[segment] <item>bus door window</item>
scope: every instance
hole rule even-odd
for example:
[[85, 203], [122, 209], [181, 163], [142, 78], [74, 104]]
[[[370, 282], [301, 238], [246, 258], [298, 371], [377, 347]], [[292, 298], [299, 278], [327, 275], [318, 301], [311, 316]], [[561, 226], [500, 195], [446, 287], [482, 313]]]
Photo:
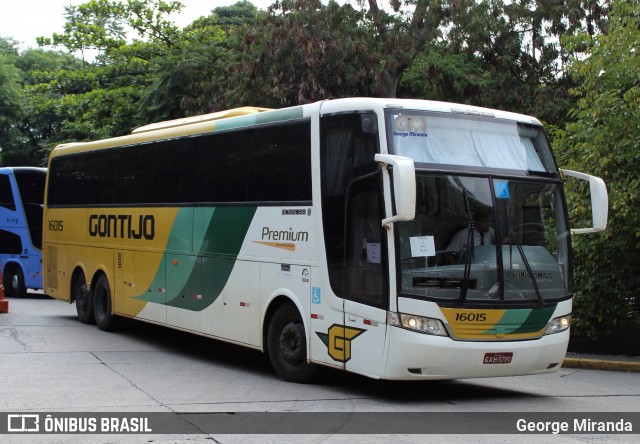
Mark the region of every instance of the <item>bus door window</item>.
[[[345, 272], [345, 230], [351, 227], [347, 223], [347, 194], [352, 184], [359, 178], [377, 171], [379, 167], [373, 158], [379, 150], [377, 130], [375, 126], [375, 113], [349, 113], [336, 115], [323, 116], [321, 122], [321, 162], [322, 214], [326, 256], [330, 283], [333, 294], [344, 298]], [[361, 254], [362, 239], [360, 239], [358, 249]]]
[[380, 175], [376, 173], [353, 183], [350, 189], [347, 205], [348, 210], [345, 264], [345, 269], [347, 274], [345, 295], [347, 299], [382, 308], [386, 307], [387, 281], [384, 264], [386, 263], [386, 237], [381, 222], [383, 218]]

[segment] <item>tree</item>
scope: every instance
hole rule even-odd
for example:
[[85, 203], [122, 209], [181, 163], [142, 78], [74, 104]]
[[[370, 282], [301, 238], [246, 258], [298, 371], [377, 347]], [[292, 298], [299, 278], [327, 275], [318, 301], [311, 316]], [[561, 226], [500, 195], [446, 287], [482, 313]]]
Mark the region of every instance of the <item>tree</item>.
[[16, 65], [21, 73], [21, 103], [22, 115], [18, 127], [20, 134], [20, 142], [16, 146], [16, 151], [20, 153], [21, 160], [18, 164], [25, 165], [44, 165], [50, 148], [58, 142], [58, 131], [66, 117], [66, 110], [60, 106], [54, 106], [61, 96], [58, 84], [52, 84], [42, 85], [43, 80], [48, 78], [48, 73], [56, 73], [62, 76], [67, 72], [75, 72], [81, 70], [82, 62], [70, 54], [57, 51], [47, 51], [40, 49], [28, 49], [16, 59]]
[[570, 76], [565, 75], [564, 70], [570, 53], [568, 49], [560, 44], [560, 37], [584, 30], [596, 32], [604, 28], [606, 9], [593, 7], [593, 3], [600, 4], [600, 0], [571, 0], [567, 2], [557, 2], [525, 0], [506, 2], [502, 0], [460, 0], [451, 4], [451, 12], [441, 24], [443, 37], [426, 43], [424, 49], [402, 77], [399, 91], [400, 95], [426, 97], [439, 100], [473, 104], [536, 115], [539, 119], [561, 125], [574, 101], [567, 92], [573, 84]]
[[[39, 39], [42, 44], [62, 45], [70, 52], [81, 52], [85, 61], [89, 50], [97, 52], [94, 60], [86, 62], [81, 69], [82, 73], [50, 73], [50, 78], [43, 78], [42, 89], [35, 95], [48, 98], [42, 102], [57, 107], [63, 102], [66, 114], [58, 131], [57, 141], [70, 140], [85, 140], [115, 136], [127, 133], [136, 126], [150, 122], [177, 118], [193, 112], [207, 112], [211, 98], [206, 94], [201, 94], [203, 83], [208, 79], [221, 77], [219, 60], [228, 50], [225, 41], [236, 24], [250, 23], [257, 10], [251, 3], [243, 2], [224, 8], [217, 8], [211, 16], [200, 18], [183, 30], [178, 29], [170, 19], [170, 15], [181, 10], [182, 4], [178, 2], [128, 0], [124, 1], [91, 0], [85, 4], [67, 8], [67, 21], [63, 34], [54, 34], [52, 39]], [[58, 95], [51, 98], [49, 86], [55, 85]], [[134, 31], [135, 36], [127, 34], [126, 30]], [[80, 89], [62, 91], [73, 86]]]
[[[634, 0], [614, 0], [609, 18], [608, 33], [593, 36], [585, 33], [564, 40], [569, 48], [587, 47], [586, 57], [573, 59], [569, 70], [579, 86], [572, 91], [577, 99], [577, 106], [571, 113], [572, 121], [559, 133], [555, 142], [560, 151], [560, 162], [569, 168], [582, 170], [603, 178], [608, 185], [610, 204], [609, 225], [606, 231], [598, 235], [576, 237], [574, 244], [576, 268], [576, 312], [579, 327], [593, 335], [606, 333], [620, 319], [639, 320], [640, 304], [637, 289], [640, 283], [640, 179], [637, 174], [640, 169], [640, 125], [640, 83], [637, 76], [640, 63], [640, 3]], [[571, 214], [573, 218], [583, 217], [587, 209], [576, 206]], [[570, 195], [571, 202], [577, 202], [577, 197]]]
[[220, 95], [224, 97], [224, 106], [235, 106], [252, 103], [268, 106], [283, 106], [310, 102], [327, 98], [358, 95], [371, 96], [396, 96], [397, 81], [427, 41], [439, 34], [438, 24], [446, 13], [441, 1], [421, 0], [410, 2], [414, 7], [412, 15], [406, 12], [399, 2], [392, 2], [390, 12], [380, 7], [376, 0], [370, 0], [358, 10], [349, 4], [340, 4], [330, 0], [326, 5], [318, 0], [285, 0], [270, 6], [267, 16], [259, 19], [255, 27], [244, 29], [234, 48], [236, 60], [231, 66], [227, 80], [217, 86]]
[[22, 115], [22, 110], [20, 106], [21, 95], [20, 74], [19, 70], [15, 65], [17, 57], [16, 43], [9, 39], [0, 38], [0, 157], [2, 165], [17, 165], [22, 161], [19, 148], [20, 142], [20, 135], [18, 130], [18, 126]]
[[140, 107], [140, 119], [148, 121], [158, 121], [180, 117], [186, 114], [198, 114], [211, 112], [218, 109], [223, 99], [215, 92], [219, 89], [212, 87], [212, 80], [216, 86], [225, 76], [231, 49], [229, 42], [233, 40], [236, 32], [243, 26], [251, 27], [255, 22], [258, 12], [257, 8], [249, 1], [242, 1], [230, 6], [215, 8], [210, 15], [201, 17], [182, 30], [175, 42], [174, 46], [168, 49], [162, 57], [158, 58], [156, 67], [153, 71], [153, 83], [149, 86]]
[[[84, 4], [65, 8], [67, 20], [63, 34], [54, 34], [52, 38], [39, 38], [39, 44], [61, 46], [71, 53], [81, 52], [83, 60], [70, 69], [61, 68], [34, 72], [34, 82], [25, 88], [31, 110], [32, 134], [38, 134], [43, 150], [50, 150], [55, 144], [68, 141], [80, 141], [111, 137], [129, 133], [138, 124], [147, 123], [144, 113], [140, 113], [140, 104], [146, 95], [146, 90], [153, 82], [153, 73], [158, 61], [176, 44], [180, 34], [178, 29], [169, 18], [170, 14], [181, 9], [183, 4], [176, 2], [129, 0], [123, 1], [91, 0]], [[138, 38], [130, 38], [126, 30], [132, 30]], [[88, 56], [89, 49], [97, 54], [91, 61]]]
[[37, 40], [40, 46], [65, 46], [71, 53], [80, 52], [85, 60], [85, 52], [92, 50], [98, 51], [101, 56], [109, 57], [112, 50], [116, 53], [131, 40], [136, 41], [135, 37], [130, 38], [128, 30], [133, 30], [139, 43], [143, 41], [171, 47], [179, 31], [169, 17], [173, 13], [178, 12], [183, 8], [183, 4], [177, 1], [166, 2], [162, 0], [126, 0], [122, 1], [104, 0], [89, 0], [88, 2], [77, 6], [65, 6], [66, 20], [63, 34], [54, 33], [52, 38], [40, 36]]

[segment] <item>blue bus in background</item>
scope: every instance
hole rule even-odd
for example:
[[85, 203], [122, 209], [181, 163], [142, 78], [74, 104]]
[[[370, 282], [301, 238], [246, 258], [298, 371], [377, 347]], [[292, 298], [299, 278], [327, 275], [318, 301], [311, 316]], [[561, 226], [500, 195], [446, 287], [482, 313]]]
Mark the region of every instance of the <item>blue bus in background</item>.
[[42, 235], [44, 190], [46, 179], [46, 168], [29, 167], [5, 167], [0, 169], [0, 257], [5, 295], [10, 296], [25, 296], [27, 289], [42, 289]]

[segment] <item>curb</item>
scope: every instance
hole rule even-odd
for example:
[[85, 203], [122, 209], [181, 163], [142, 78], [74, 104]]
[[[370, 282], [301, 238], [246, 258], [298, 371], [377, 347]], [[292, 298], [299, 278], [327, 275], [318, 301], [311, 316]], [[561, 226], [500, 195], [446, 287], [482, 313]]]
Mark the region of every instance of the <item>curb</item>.
[[584, 357], [566, 357], [562, 366], [564, 368], [576, 368], [613, 371], [636, 372], [640, 372], [640, 360], [631, 358], [627, 359]]

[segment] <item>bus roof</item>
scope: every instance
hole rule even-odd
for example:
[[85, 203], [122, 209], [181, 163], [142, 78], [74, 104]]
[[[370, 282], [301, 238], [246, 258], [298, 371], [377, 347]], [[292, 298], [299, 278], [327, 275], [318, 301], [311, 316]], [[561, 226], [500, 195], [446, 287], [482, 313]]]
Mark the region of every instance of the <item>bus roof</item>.
[[221, 130], [280, 121], [294, 120], [301, 118], [314, 107], [322, 113], [336, 113], [360, 110], [403, 109], [414, 109], [455, 114], [477, 115], [541, 125], [536, 118], [521, 114], [468, 105], [444, 102], [414, 99], [378, 98], [353, 97], [329, 100], [286, 108], [276, 109], [248, 106], [197, 116], [188, 117], [150, 124], [134, 129], [131, 134], [112, 138], [85, 142], [74, 142], [59, 144], [51, 153], [51, 157], [90, 150], [170, 139], [179, 137], [213, 132]]
[[271, 108], [252, 107], [246, 106], [244, 107], [231, 109], [208, 114], [182, 118], [150, 124], [134, 129], [131, 134], [135, 134], [162, 129], [171, 128], [197, 123], [206, 122], [227, 118], [262, 112], [271, 110]]
[[47, 170], [48, 169], [43, 167], [25, 166], [18, 166], [14, 167], [0, 167], [0, 173], [12, 172], [25, 172], [23, 171], [36, 172], [46, 174]]

